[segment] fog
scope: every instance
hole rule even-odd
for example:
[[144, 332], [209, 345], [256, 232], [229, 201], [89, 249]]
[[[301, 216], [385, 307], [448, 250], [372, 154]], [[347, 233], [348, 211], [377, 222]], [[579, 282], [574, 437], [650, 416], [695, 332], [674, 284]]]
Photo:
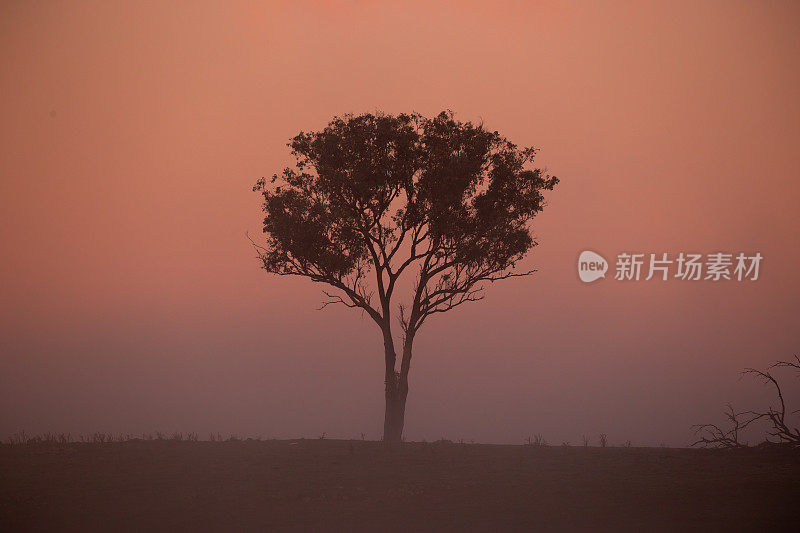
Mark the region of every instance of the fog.
[[[383, 5], [297, 1], [290, 6], [251, 4], [132, 5], [4, 2], [0, 12], [0, 314], [0, 437], [18, 432], [125, 433], [188, 431], [246, 436], [380, 438], [383, 418], [383, 352], [379, 333], [372, 321], [353, 310], [332, 307], [319, 311], [322, 287], [305, 280], [267, 275], [260, 268], [244, 232], [260, 238], [259, 196], [250, 190], [257, 179], [280, 171], [290, 160], [286, 141], [299, 132], [322, 128], [334, 115], [372, 111], [436, 113], [451, 108], [461, 120], [480, 121], [518, 144], [539, 147], [537, 162], [562, 180], [533, 224], [539, 244], [521, 266], [538, 270], [533, 276], [492, 284], [485, 300], [430, 319], [416, 339], [404, 436], [411, 440], [444, 438], [518, 444], [535, 433], [556, 444], [606, 432], [611, 443], [687, 445], [694, 423], [720, 420], [726, 401], [748, 409], [767, 405], [772, 393], [756, 380], [738, 378], [743, 367], [762, 367], [800, 352], [799, 218], [800, 108], [800, 10], [797, 5], [717, 2], [664, 4], [565, 2]], [[762, 253], [759, 281], [615, 281], [612, 275], [590, 284], [581, 283], [575, 266], [581, 250], [594, 250], [613, 262], [618, 253]], [[787, 383], [787, 400], [800, 404], [800, 389]]]

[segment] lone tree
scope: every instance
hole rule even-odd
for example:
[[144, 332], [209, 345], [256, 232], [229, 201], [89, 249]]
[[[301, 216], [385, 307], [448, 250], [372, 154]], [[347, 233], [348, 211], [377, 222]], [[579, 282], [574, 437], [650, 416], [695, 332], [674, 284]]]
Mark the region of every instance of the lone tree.
[[[432, 119], [416, 114], [387, 115], [383, 113], [337, 116], [321, 132], [302, 132], [289, 142], [296, 168], [288, 168], [268, 181], [262, 177], [253, 188], [263, 196], [265, 244], [254, 244], [264, 269], [273, 274], [302, 276], [327, 285], [323, 306], [338, 304], [364, 311], [377, 325], [382, 335], [385, 361], [385, 398], [384, 441], [401, 441], [413, 344], [419, 329], [431, 315], [446, 312], [468, 302], [480, 300], [485, 283], [533, 273], [513, 271], [516, 264], [536, 243], [527, 224], [544, 208], [543, 190], [552, 190], [559, 180], [536, 168], [528, 168], [537, 150], [518, 147], [496, 132], [486, 131], [481, 124], [456, 121], [452, 112], [444, 112]], [[400, 331], [396, 340], [392, 329], [396, 319]], [[406, 300], [401, 302], [395, 292], [407, 292]]]

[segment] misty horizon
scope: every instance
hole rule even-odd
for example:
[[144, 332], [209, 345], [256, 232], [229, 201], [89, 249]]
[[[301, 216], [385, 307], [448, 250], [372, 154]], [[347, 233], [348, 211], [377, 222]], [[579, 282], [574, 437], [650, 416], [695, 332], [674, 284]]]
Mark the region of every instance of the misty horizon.
[[[126, 434], [189, 432], [285, 439], [382, 437], [383, 363], [380, 334], [357, 312], [343, 308], [317, 309], [324, 298], [319, 284], [262, 273], [245, 232], [261, 238], [261, 214], [252, 183], [290, 164], [287, 141], [299, 132], [322, 129], [334, 115], [369, 112], [437, 114], [444, 109], [538, 150], [537, 162], [562, 180], [533, 226], [539, 244], [518, 266], [536, 274], [491, 285], [483, 301], [434, 318], [416, 339], [404, 436], [409, 441], [448, 439], [514, 445], [537, 433], [554, 445], [607, 433], [610, 445], [687, 446], [693, 441], [692, 424], [721, 420], [726, 401], [742, 408], [769, 405], [774, 393], [756, 380], [738, 378], [745, 367], [762, 368], [799, 352], [797, 318], [800, 314], [798, 140], [800, 76], [797, 5], [760, 9], [754, 4], [596, 5], [546, 2], [535, 8], [517, 4], [494, 8], [471, 3], [458, 10], [438, 6], [252, 6], [223, 12], [210, 4], [157, 7], [157, 14], [139, 6], [6, 4], [0, 10], [4, 130], [0, 134], [0, 250], [0, 439], [19, 433]], [[758, 281], [614, 281], [613, 263], [619, 253], [722, 252], [763, 255]], [[577, 273], [578, 255], [592, 249], [612, 263], [605, 280], [582, 284]], [[787, 404], [800, 404], [799, 386], [786, 380]]]

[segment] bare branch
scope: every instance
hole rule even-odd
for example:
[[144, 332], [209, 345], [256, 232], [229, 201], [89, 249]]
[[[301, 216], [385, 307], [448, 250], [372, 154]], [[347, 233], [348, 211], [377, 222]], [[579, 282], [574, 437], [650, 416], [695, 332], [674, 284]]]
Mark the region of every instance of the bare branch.
[[[739, 441], [739, 432], [757, 420], [764, 420], [768, 422], [769, 426], [766, 432], [768, 436], [777, 440], [768, 440], [764, 442], [776, 445], [782, 445], [800, 447], [800, 428], [791, 428], [786, 420], [786, 406], [782, 389], [776, 378], [769, 372], [762, 371], [752, 368], [746, 368], [741, 375], [751, 375], [774, 387], [779, 405], [777, 409], [771, 406], [765, 411], [748, 411], [736, 413], [729, 404], [726, 415], [731, 425], [730, 429], [724, 430], [713, 424], [706, 424], [695, 426], [697, 434], [702, 437], [692, 445], [698, 445], [728, 447], [739, 447], [746, 446]], [[800, 370], [800, 360], [795, 354], [795, 361], [779, 361], [768, 368], [777, 368], [786, 367]], [[792, 413], [800, 412], [798, 409]]]
[[349, 308], [356, 308], [361, 306], [354, 303], [345, 301], [340, 295], [333, 294], [323, 290], [323, 294], [329, 299], [324, 301], [323, 301], [318, 309], [321, 310], [330, 305], [337, 304], [341, 304]]
[[698, 438], [691, 446], [706, 446], [728, 448], [742, 448], [748, 445], [740, 441], [740, 432], [761, 416], [753, 416], [747, 417], [747, 412], [739, 413], [735, 412], [731, 404], [727, 404], [727, 411], [725, 415], [729, 422], [730, 427], [726, 429], [721, 428], [715, 424], [702, 424], [694, 426], [695, 434]]

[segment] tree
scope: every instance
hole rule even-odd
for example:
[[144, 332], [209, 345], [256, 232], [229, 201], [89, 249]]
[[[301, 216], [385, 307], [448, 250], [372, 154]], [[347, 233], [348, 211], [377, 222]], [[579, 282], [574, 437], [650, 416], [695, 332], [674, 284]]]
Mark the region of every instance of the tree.
[[[714, 424], [703, 424], [694, 426], [698, 439], [691, 446], [710, 446], [728, 448], [742, 448], [747, 447], [746, 443], [741, 442], [741, 433], [757, 421], [766, 421], [768, 425], [767, 432], [768, 437], [761, 445], [775, 445], [800, 448], [800, 428], [791, 426], [787, 418], [787, 409], [783, 392], [776, 378], [772, 375], [771, 370], [777, 368], [786, 368], [800, 371], [800, 356], [794, 354], [794, 360], [776, 362], [766, 371], [749, 368], [745, 369], [741, 374], [755, 376], [765, 383], [774, 387], [778, 402], [777, 408], [770, 405], [766, 411], [748, 411], [736, 412], [729, 403], [726, 414], [728, 428], [722, 428]], [[800, 409], [791, 412], [792, 416], [800, 413]]]
[[[321, 131], [297, 134], [288, 144], [296, 164], [268, 181], [262, 177], [253, 188], [263, 196], [265, 245], [253, 242], [264, 270], [274, 274], [301, 276], [328, 286], [322, 307], [338, 304], [363, 311], [376, 323], [382, 336], [385, 362], [385, 400], [384, 441], [400, 441], [403, 429], [414, 338], [428, 318], [482, 298], [485, 283], [533, 273], [513, 271], [518, 261], [536, 244], [528, 224], [544, 207], [543, 191], [552, 190], [559, 180], [536, 168], [529, 168], [537, 150], [517, 147], [497, 132], [486, 131], [483, 125], [457, 121], [449, 111], [430, 119], [418, 114], [369, 114], [337, 116]], [[401, 303], [395, 294], [410, 271], [408, 299]], [[396, 344], [393, 328], [396, 319], [400, 329]]]

